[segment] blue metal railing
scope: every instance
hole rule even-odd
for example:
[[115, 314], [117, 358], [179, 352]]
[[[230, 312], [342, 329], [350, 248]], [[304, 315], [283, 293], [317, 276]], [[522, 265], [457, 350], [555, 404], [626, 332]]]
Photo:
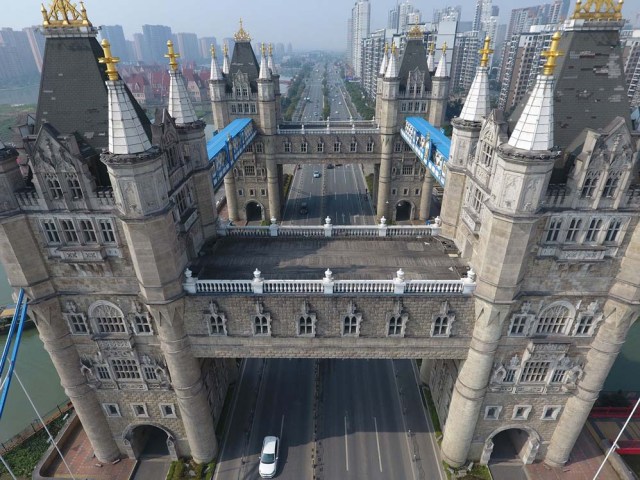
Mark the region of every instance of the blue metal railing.
[[[5, 345], [0, 360], [0, 399], [0, 419], [1, 419], [7, 399], [15, 366], [21, 340], [28, 304], [24, 297], [24, 291], [21, 289], [19, 293], [13, 317]], [[6, 374], [4, 372], [8, 360], [8, 366]]]

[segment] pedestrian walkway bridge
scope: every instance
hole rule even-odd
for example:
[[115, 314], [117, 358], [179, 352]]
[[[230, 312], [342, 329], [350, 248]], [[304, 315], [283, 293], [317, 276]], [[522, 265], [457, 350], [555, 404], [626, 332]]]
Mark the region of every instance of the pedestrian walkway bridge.
[[[401, 135], [417, 156], [441, 186], [445, 186], [445, 163], [449, 160], [450, 141], [441, 130], [435, 127], [423, 118], [419, 117], [408, 117], [404, 126], [401, 130]], [[258, 133], [251, 118], [242, 118], [235, 120], [211, 138], [207, 143], [207, 150], [209, 161], [215, 165], [212, 174], [212, 181], [215, 189], [221, 184], [225, 175], [234, 165]], [[360, 122], [336, 122], [328, 123], [289, 125], [288, 129], [277, 128], [279, 134], [312, 132], [341, 133], [379, 133], [379, 128], [372, 122], [358, 121]]]
[[441, 130], [435, 127], [421, 117], [408, 117], [404, 126], [401, 130], [401, 136], [410, 146], [416, 155], [430, 172], [439, 184], [444, 187], [445, 183], [445, 172], [444, 165], [449, 160], [450, 146], [450, 141]]

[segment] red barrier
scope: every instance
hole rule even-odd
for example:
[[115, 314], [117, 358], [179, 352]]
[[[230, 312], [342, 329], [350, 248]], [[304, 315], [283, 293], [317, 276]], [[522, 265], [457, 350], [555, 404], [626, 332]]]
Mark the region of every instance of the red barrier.
[[616, 452], [621, 455], [640, 455], [640, 440], [620, 440], [617, 445]]
[[[589, 416], [592, 418], [627, 418], [633, 409], [632, 407], [594, 407], [591, 411]], [[637, 409], [633, 417], [634, 418], [640, 418], [640, 409]]]

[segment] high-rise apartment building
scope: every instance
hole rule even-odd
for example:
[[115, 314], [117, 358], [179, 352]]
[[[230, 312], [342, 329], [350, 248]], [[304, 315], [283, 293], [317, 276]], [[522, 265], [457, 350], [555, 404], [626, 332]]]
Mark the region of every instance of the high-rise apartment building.
[[363, 58], [363, 72], [361, 78], [361, 83], [369, 98], [375, 99], [378, 74], [382, 63], [384, 52], [384, 47], [386, 39], [386, 29], [381, 29], [371, 33], [369, 37], [363, 40], [362, 56]]
[[144, 37], [144, 41], [147, 46], [149, 57], [144, 59], [145, 61], [152, 62], [164, 63], [164, 55], [166, 52], [166, 47], [167, 41], [173, 39], [171, 28], [163, 25], [147, 25], [142, 25], [142, 30]]
[[201, 59], [209, 59], [211, 55], [210, 49], [213, 44], [218, 50], [218, 47], [216, 37], [202, 37], [198, 39], [199, 51]]
[[369, 36], [370, 28], [370, 3], [366, 0], [358, 0], [352, 9], [351, 24], [351, 30], [352, 34], [351, 39], [351, 63], [354, 69], [354, 75], [359, 78], [362, 74], [362, 41]]
[[0, 66], [0, 81], [11, 82], [18, 82], [26, 80], [38, 74], [38, 69], [29, 42], [27, 34], [23, 31], [15, 31], [10, 28], [2, 28], [0, 31]]
[[200, 48], [197, 35], [194, 33], [176, 33], [175, 36], [178, 51], [183, 61], [193, 61], [197, 62], [201, 59]]
[[631, 106], [636, 107], [640, 106], [640, 30], [636, 29], [632, 30], [624, 30], [620, 33], [623, 46], [623, 63], [627, 86], [627, 93]]
[[118, 25], [105, 25], [100, 27], [100, 37], [109, 41], [113, 52], [119, 57], [121, 62], [128, 62], [132, 60], [129, 58], [125, 35], [122, 26]]
[[456, 34], [456, 44], [453, 53], [453, 57], [451, 71], [451, 92], [458, 95], [465, 94], [469, 89], [474, 78], [478, 61], [478, 51], [481, 45], [479, 32], [474, 30]]
[[390, 10], [388, 14], [388, 29], [397, 33], [405, 32], [410, 29], [412, 25], [421, 23], [422, 19], [421, 11], [417, 10], [409, 1], [405, 1], [397, 5]]
[[461, 17], [461, 6], [449, 6], [439, 9], [434, 10], [433, 19], [433, 23], [435, 24], [445, 20], [452, 21], [459, 21]]

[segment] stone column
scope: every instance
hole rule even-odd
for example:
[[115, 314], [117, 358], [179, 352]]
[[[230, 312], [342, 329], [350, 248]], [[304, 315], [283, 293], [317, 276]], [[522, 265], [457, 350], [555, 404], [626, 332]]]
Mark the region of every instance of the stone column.
[[391, 164], [393, 145], [393, 135], [381, 135], [381, 160], [379, 174], [377, 198], [377, 217], [380, 218], [384, 216], [387, 218], [391, 218], [389, 214], [391, 207], [389, 200], [391, 176]]
[[281, 218], [280, 185], [278, 179], [278, 166], [275, 157], [272, 152], [267, 151], [273, 148], [272, 142], [266, 142], [265, 145], [268, 195], [269, 201], [269, 216], [265, 218], [275, 218], [278, 222]]
[[552, 466], [561, 466], [566, 463], [578, 437], [587, 421], [590, 412], [602, 388], [612, 366], [623, 344], [631, 323], [638, 314], [637, 309], [633, 311], [621, 303], [608, 301], [603, 310], [606, 318], [602, 323], [587, 355], [582, 379], [577, 382], [577, 388], [574, 395], [570, 397], [566, 403], [552, 437], [544, 462]]
[[432, 194], [435, 180], [428, 170], [426, 170], [422, 188], [420, 203], [420, 208], [419, 219], [424, 221], [430, 218], [430, 211], [432, 198]]
[[236, 221], [240, 218], [238, 214], [238, 210], [237, 193], [236, 185], [233, 168], [225, 175], [224, 180], [225, 192], [227, 204], [228, 218], [232, 221]]
[[420, 370], [420, 381], [424, 384], [428, 386], [433, 366], [433, 359], [424, 358], [421, 363]]
[[183, 324], [183, 317], [184, 305], [182, 299], [166, 306], [158, 307], [150, 306], [152, 313], [157, 320], [159, 338], [164, 356], [171, 378], [171, 383], [175, 391], [179, 408], [179, 415], [184, 427], [193, 459], [199, 463], [208, 463], [216, 456], [218, 449], [217, 439], [215, 435], [214, 422], [202, 376], [201, 366], [197, 358], [193, 356], [190, 343]]
[[468, 453], [493, 366], [495, 352], [501, 335], [501, 330], [503, 321], [508, 312], [508, 307], [498, 306], [476, 299], [475, 304], [476, 320], [472, 338], [467, 358], [461, 368], [453, 390], [442, 443], [442, 457], [450, 465], [454, 467], [462, 466], [466, 462]]
[[92, 447], [96, 457], [100, 462], [109, 463], [120, 458], [120, 451], [114, 439], [107, 419], [94, 389], [90, 387], [81, 371], [82, 363], [66, 322], [63, 318], [57, 300], [51, 300], [44, 304], [29, 304], [29, 311], [35, 318], [40, 336], [60, 378], [60, 382], [73, 405]]

